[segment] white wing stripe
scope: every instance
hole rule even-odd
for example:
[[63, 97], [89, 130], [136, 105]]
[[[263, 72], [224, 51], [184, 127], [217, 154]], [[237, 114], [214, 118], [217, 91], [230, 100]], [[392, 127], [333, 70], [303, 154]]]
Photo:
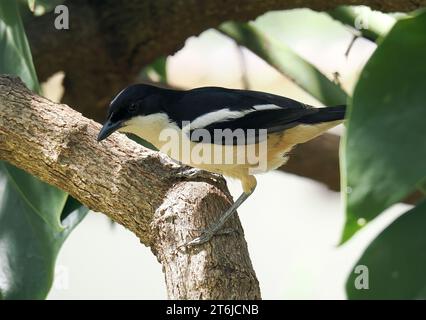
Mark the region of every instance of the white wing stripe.
[[256, 110], [236, 111], [231, 111], [228, 107], [227, 109], [223, 109], [211, 112], [196, 118], [190, 123], [191, 129], [203, 128], [213, 123], [217, 122], [221, 122], [230, 119], [235, 119], [243, 117], [246, 114]]
[[256, 105], [252, 107], [254, 109], [245, 110], [241, 111], [232, 111], [228, 108], [215, 111], [206, 114], [196, 118], [190, 124], [191, 129], [195, 129], [204, 128], [207, 126], [216, 122], [221, 122], [232, 119], [236, 119], [241, 118], [248, 114], [256, 111], [267, 110], [280, 109], [281, 107], [271, 104], [265, 105]]
[[281, 107], [273, 104], [267, 104], [263, 105], [256, 105], [252, 107], [258, 111], [265, 110], [267, 110], [282, 109]]

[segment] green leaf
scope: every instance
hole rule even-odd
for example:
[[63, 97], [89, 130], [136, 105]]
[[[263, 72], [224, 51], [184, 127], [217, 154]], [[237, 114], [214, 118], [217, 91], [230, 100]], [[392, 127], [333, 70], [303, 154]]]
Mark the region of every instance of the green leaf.
[[28, 206], [32, 208], [32, 212], [40, 216], [40, 218], [50, 225], [52, 230], [59, 231], [63, 229], [60, 223], [60, 213], [61, 213], [68, 196], [66, 193], [43, 182], [33, 177], [24, 171], [6, 163], [2, 166], [3, 171], [7, 173], [8, 179], [11, 183], [15, 184], [15, 189], [19, 194], [22, 200], [26, 202]]
[[419, 184], [418, 189], [425, 194], [426, 194], [426, 178], [424, 181]]
[[29, 88], [37, 92], [40, 92], [40, 87], [37, 78], [30, 50], [21, 18], [19, 14], [18, 5], [16, 1], [0, 1], [0, 74], [8, 74], [19, 75]]
[[34, 14], [34, 15], [39, 16], [49, 12], [53, 10], [56, 6], [61, 4], [65, 2], [65, 0], [28, 0], [28, 5], [30, 9]]
[[[0, 183], [0, 296], [4, 299], [41, 299], [45, 298], [52, 284], [56, 257], [63, 242], [71, 231], [85, 215], [89, 209], [77, 204], [75, 200], [58, 190], [56, 195], [52, 195], [52, 189], [48, 197], [42, 193], [47, 189], [45, 184], [28, 175], [17, 175], [9, 165], [7, 172], [13, 175], [9, 177], [1, 177]], [[64, 217], [63, 222], [57, 221], [57, 212], [62, 212]], [[25, 190], [19, 187], [27, 183], [31, 183], [31, 187]], [[40, 204], [42, 199], [43, 215], [38, 210], [42, 208], [33, 204]], [[33, 193], [26, 193], [32, 188]], [[40, 188], [35, 188], [38, 182]]]
[[426, 127], [425, 123], [426, 115], [426, 65], [425, 61], [426, 53], [426, 11], [414, 17], [400, 20], [384, 39], [366, 65], [356, 86], [352, 103], [348, 112], [347, 131], [342, 144], [341, 170], [342, 174], [342, 184], [348, 192], [344, 193], [347, 220], [341, 241], [349, 239], [361, 226], [358, 222], [368, 222], [388, 207], [402, 199], [416, 188], [426, 178]]
[[161, 57], [159, 58], [158, 58], [152, 63], [144, 68], [141, 72], [140, 76], [142, 80], [147, 79], [162, 84], [167, 84], [168, 81], [167, 76], [167, 57]]
[[[58, 251], [69, 232], [74, 228], [87, 212], [87, 209], [62, 191], [46, 184], [19, 169], [0, 161], [0, 183], [3, 187], [0, 197], [0, 299], [31, 298], [45, 298], [50, 288], [53, 276], [55, 259]], [[0, 6], [0, 73], [7, 73], [20, 76], [28, 87], [39, 92], [39, 86], [33, 64], [32, 58], [19, 13], [16, 1], [1, 1]]]
[[368, 274], [369, 284], [368, 289], [356, 289], [355, 282], [359, 274], [351, 273], [346, 284], [346, 290], [349, 299], [426, 299], [426, 235], [425, 231], [426, 221], [426, 201], [423, 202], [397, 219], [387, 228], [371, 243], [355, 266], [362, 265], [368, 267]]
[[162, 83], [167, 83], [167, 57], [161, 57], [156, 60], [151, 65], [152, 70], [154, 70], [159, 77], [159, 82]]
[[377, 39], [386, 35], [396, 22], [396, 18], [388, 14], [373, 10], [365, 6], [340, 6], [329, 12], [328, 13], [331, 17], [358, 30], [362, 36], [376, 42]]
[[33, 12], [35, 11], [35, 8], [36, 0], [29, 0], [27, 1], [29, 9]]
[[322, 102], [327, 105], [338, 105], [346, 103], [347, 95], [340, 87], [325, 76], [314, 66], [305, 60], [283, 43], [263, 32], [252, 23], [248, 24], [244, 23], [228, 22], [223, 24], [219, 28], [220, 31], [233, 39], [241, 45], [249, 49], [281, 73], [290, 78], [303, 89]]

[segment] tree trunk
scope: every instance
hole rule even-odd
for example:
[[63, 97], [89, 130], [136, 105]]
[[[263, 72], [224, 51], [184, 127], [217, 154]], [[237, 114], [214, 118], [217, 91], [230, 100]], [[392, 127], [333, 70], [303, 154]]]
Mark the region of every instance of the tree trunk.
[[0, 75], [0, 158], [67, 192], [94, 211], [102, 212], [137, 235], [142, 243], [150, 247], [163, 267], [169, 299], [260, 299], [259, 285], [252, 267], [242, 229], [237, 215], [225, 225], [233, 233], [216, 236], [208, 243], [194, 248], [182, 249], [177, 247], [198, 234], [195, 230], [202, 230], [219, 217], [232, 201], [223, 179], [207, 174], [203, 180], [175, 178], [182, 168], [162, 154], [148, 150], [120, 134], [115, 134], [101, 143], [95, 142], [100, 125], [86, 118], [66, 105], [54, 103], [29, 91], [19, 79]]

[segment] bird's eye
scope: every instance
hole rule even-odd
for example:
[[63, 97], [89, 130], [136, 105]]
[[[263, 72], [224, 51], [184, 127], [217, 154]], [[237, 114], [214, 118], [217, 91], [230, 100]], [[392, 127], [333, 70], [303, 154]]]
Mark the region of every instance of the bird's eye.
[[136, 103], [132, 103], [131, 105], [130, 103], [129, 110], [131, 112], [135, 112], [137, 109], [137, 105]]

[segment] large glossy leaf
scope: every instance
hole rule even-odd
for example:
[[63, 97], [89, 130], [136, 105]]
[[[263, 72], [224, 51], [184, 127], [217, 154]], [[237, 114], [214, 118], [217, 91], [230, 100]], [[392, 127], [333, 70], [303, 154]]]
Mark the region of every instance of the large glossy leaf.
[[29, 88], [35, 91], [39, 92], [40, 89], [34, 67], [30, 50], [18, 9], [18, 4], [14, 1], [0, 1], [0, 74], [10, 74], [19, 75]]
[[368, 273], [368, 289], [357, 288], [355, 284], [357, 283], [356, 278], [361, 275], [354, 272], [352, 272], [346, 284], [346, 288], [349, 299], [426, 299], [426, 235], [425, 231], [426, 221], [426, 201], [424, 201], [416, 207], [397, 219], [376, 238], [369, 246], [355, 266], [361, 265], [367, 267]]
[[[86, 213], [87, 209], [62, 191], [44, 183], [21, 170], [6, 163], [0, 162], [0, 229], [0, 298], [6, 299], [25, 298], [45, 298], [50, 288], [54, 271], [54, 265], [57, 253], [67, 235]], [[0, 1], [0, 73], [7, 73], [20, 76], [31, 90], [39, 91], [39, 87], [26, 37], [15, 1]]]
[[263, 32], [252, 23], [248, 24], [244, 23], [228, 22], [220, 25], [219, 30], [256, 54], [280, 72], [291, 79], [302, 88], [320, 101], [327, 105], [338, 105], [346, 103], [347, 95], [339, 86], [330, 80], [315, 67], [283, 43], [272, 36]]
[[342, 186], [346, 186], [345, 198], [347, 219], [342, 239], [347, 240], [366, 222], [370, 221], [385, 209], [400, 200], [423, 182], [426, 176], [426, 103], [426, 59], [426, 13], [423, 12], [412, 18], [408, 18], [398, 21], [379, 46], [365, 67], [356, 86], [352, 104], [349, 110], [349, 117], [346, 136], [343, 140], [342, 157]]
[[31, 208], [31, 214], [37, 214], [45, 223], [49, 225], [52, 230], [57, 232], [61, 231], [60, 218], [61, 213], [67, 199], [68, 195], [64, 192], [45, 183], [29, 175], [25, 172], [11, 165], [3, 164], [3, 169], [7, 174], [7, 178], [14, 186], [14, 190], [16, 190], [19, 197], [22, 201], [27, 203], [28, 207]]
[[[9, 175], [7, 179], [1, 179], [0, 194], [0, 293], [3, 299], [43, 299], [49, 291], [53, 280], [55, 260], [60, 247], [70, 232], [84, 216], [88, 209], [80, 205], [77, 201], [60, 191], [46, 190], [45, 184], [33, 178], [31, 182], [32, 186], [26, 190], [21, 187], [28, 182], [28, 178], [22, 175], [20, 170], [14, 169], [10, 170], [1, 170]], [[63, 219], [61, 224], [54, 214], [62, 211]], [[27, 193], [32, 187], [35, 193]], [[41, 193], [44, 191], [48, 191], [48, 196]], [[40, 204], [40, 200], [45, 203]]]

